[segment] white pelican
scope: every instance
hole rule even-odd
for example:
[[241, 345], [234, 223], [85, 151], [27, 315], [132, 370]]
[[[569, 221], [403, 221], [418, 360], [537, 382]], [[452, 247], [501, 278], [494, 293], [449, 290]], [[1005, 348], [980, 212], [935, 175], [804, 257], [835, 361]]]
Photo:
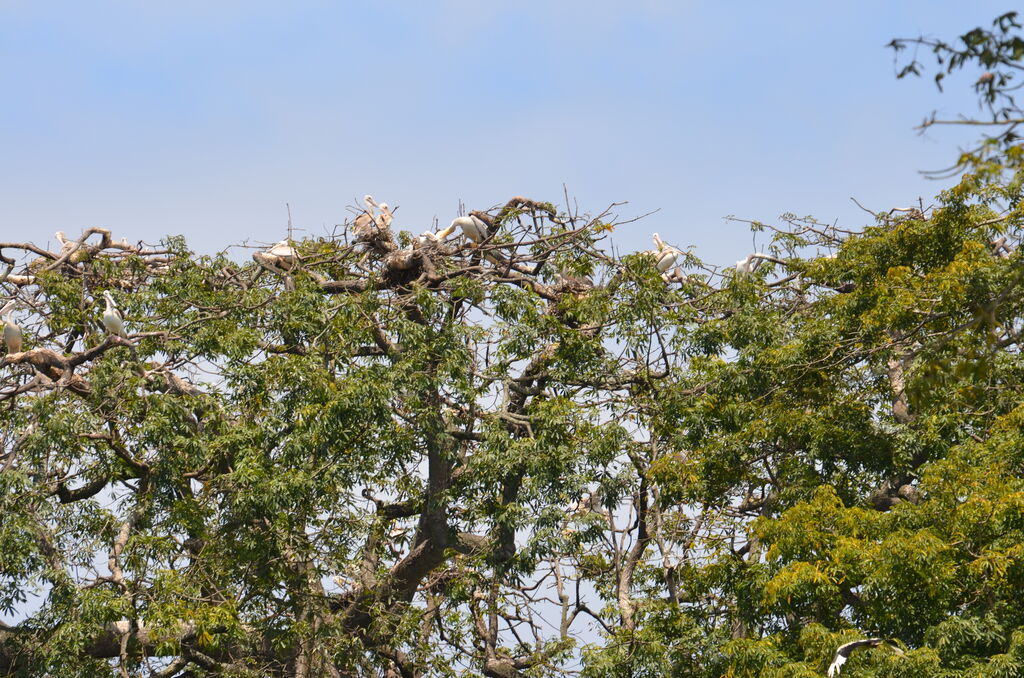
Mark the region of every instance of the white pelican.
[[278, 242], [269, 249], [267, 253], [277, 258], [280, 263], [290, 266], [297, 262], [297, 255], [295, 249], [290, 245], [287, 239]]
[[737, 260], [735, 269], [738, 274], [747, 274], [755, 272], [763, 262], [764, 255], [758, 253], [754, 253], [741, 260]]
[[8, 354], [21, 352], [22, 346], [23, 333], [21, 327], [11, 320], [10, 314], [16, 306], [16, 301], [11, 301], [0, 310], [0, 316], [3, 320], [3, 335], [4, 341]]
[[672, 246], [668, 246], [658, 254], [658, 258], [656, 266], [659, 272], [664, 273], [676, 265], [679, 258], [683, 253], [678, 249]]
[[102, 316], [102, 323], [104, 327], [109, 334], [115, 335], [123, 339], [127, 340], [128, 338], [124, 328], [122, 313], [117, 307], [109, 291], [104, 291], [103, 296], [106, 303], [106, 308]]
[[72, 264], [82, 263], [89, 255], [89, 251], [83, 246], [79, 246], [77, 241], [68, 239], [63, 231], [56, 231], [55, 237], [61, 245], [61, 249], [59, 253], [59, 257], [63, 257], [73, 250], [78, 247], [77, 251], [70, 255], [69, 260]]
[[436, 233], [428, 231], [423, 233], [416, 238], [415, 242], [418, 247], [424, 247], [444, 242], [455, 230], [456, 226], [454, 223], [452, 225]]
[[379, 203], [378, 207], [382, 213], [375, 219], [378, 226], [385, 229], [389, 228], [393, 220], [393, 216], [387, 203]]
[[683, 253], [678, 248], [666, 244], [661, 238], [658, 233], [653, 233], [653, 240], [657, 249], [649, 252], [655, 257], [657, 270], [662, 273], [664, 273], [674, 266]]
[[842, 645], [837, 649], [836, 654], [827, 672], [828, 678], [833, 678], [841, 673], [841, 667], [847, 660], [850, 654], [855, 650], [862, 647], [876, 647], [884, 643], [890, 646], [898, 654], [903, 654], [902, 650], [891, 641], [883, 638], [871, 638], [862, 640], [850, 642]]
[[377, 204], [371, 195], [367, 194], [363, 199], [365, 211], [356, 216], [353, 222], [353, 231], [357, 237], [363, 238], [371, 236], [373, 232], [373, 227], [376, 218], [375, 215]]
[[459, 227], [462, 231], [464, 235], [477, 244], [483, 241], [488, 235], [488, 229], [486, 223], [476, 216], [466, 216], [458, 217], [451, 222], [450, 228]]

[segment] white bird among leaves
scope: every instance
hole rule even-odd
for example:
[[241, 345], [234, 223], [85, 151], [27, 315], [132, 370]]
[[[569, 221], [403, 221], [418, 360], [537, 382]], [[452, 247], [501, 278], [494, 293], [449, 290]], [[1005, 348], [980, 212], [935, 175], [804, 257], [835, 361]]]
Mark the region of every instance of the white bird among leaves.
[[269, 249], [267, 253], [278, 258], [278, 263], [290, 266], [297, 262], [297, 255], [295, 249], [290, 245], [287, 239], [278, 242]]
[[842, 644], [837, 650], [834, 658], [828, 669], [827, 674], [828, 678], [833, 678], [841, 674], [841, 667], [845, 663], [852, 652], [863, 647], [869, 647], [873, 648], [883, 644], [889, 645], [897, 654], [903, 654], [902, 650], [890, 640], [882, 638], [869, 638]]
[[423, 233], [415, 239], [415, 244], [419, 247], [425, 247], [444, 242], [455, 231], [456, 225], [453, 224], [448, 227], [436, 233], [428, 231]]
[[102, 316], [102, 323], [104, 327], [109, 334], [114, 335], [126, 340], [128, 339], [124, 326], [123, 315], [116, 305], [109, 291], [104, 291], [103, 296], [106, 303], [106, 308]]
[[683, 253], [678, 248], [666, 244], [661, 238], [658, 233], [653, 233], [653, 241], [658, 249], [652, 253], [656, 259], [656, 266], [659, 272], [664, 273], [674, 266]]
[[23, 342], [23, 332], [20, 326], [15, 323], [11, 318], [11, 313], [17, 305], [16, 301], [10, 301], [0, 311], [0, 317], [3, 321], [3, 335], [4, 341], [8, 354], [17, 353], [21, 353]]
[[741, 260], [737, 260], [735, 269], [738, 274], [747, 274], [756, 272], [766, 257], [762, 254], [758, 253], [754, 253]]
[[453, 220], [449, 228], [457, 227], [461, 229], [463, 234], [475, 244], [481, 243], [488, 235], [488, 230], [487, 225], [484, 221], [477, 217], [472, 215], [458, 217]]

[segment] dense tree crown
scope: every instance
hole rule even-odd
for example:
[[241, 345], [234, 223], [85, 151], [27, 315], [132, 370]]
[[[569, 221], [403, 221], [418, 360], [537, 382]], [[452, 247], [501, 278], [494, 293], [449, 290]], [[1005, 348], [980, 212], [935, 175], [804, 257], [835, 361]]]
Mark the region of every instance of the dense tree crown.
[[793, 217], [751, 227], [768, 233], [771, 245], [729, 267], [714, 267], [656, 237], [651, 251], [614, 255], [605, 240], [620, 224], [611, 210], [593, 217], [525, 198], [463, 216], [444, 232], [419, 235], [373, 200], [334, 233], [245, 254], [197, 255], [176, 237], [155, 246], [128, 243], [96, 228], [49, 246], [0, 242], [0, 286], [15, 305], [2, 311], [6, 354], [0, 361], [0, 606], [11, 623], [0, 626], [0, 674], [35, 676], [541, 676], [822, 677], [843, 643], [876, 637], [831, 669], [845, 676], [1024, 676], [1024, 416], [1022, 215], [1013, 141], [1002, 135], [999, 148], [930, 205], [882, 211], [856, 230]]

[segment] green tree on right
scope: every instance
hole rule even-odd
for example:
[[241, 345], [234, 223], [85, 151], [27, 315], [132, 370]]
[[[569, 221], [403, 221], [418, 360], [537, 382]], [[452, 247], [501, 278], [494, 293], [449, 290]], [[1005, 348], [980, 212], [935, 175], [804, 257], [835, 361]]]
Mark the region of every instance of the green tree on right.
[[[972, 125], [984, 130], [975, 147], [963, 151], [950, 167], [925, 174], [959, 181], [939, 195], [936, 208], [902, 208], [875, 214], [875, 225], [849, 231], [790, 216], [780, 227], [754, 222], [752, 227], [774, 231], [772, 252], [782, 262], [734, 279], [721, 317], [707, 319], [692, 336], [695, 352], [687, 385], [649, 401], [649, 421], [668, 447], [684, 450], [676, 463], [653, 463], [650, 473], [666, 502], [715, 507], [715, 497], [729, 497], [714, 516], [720, 527], [731, 519], [740, 527], [703, 540], [704, 550], [671, 570], [670, 597], [657, 593], [661, 572], [652, 567], [640, 631], [622, 633], [589, 658], [588, 675], [614, 677], [627, 664], [635, 675], [658, 676], [660, 666], [673, 665], [672, 675], [783, 678], [822, 676], [1024, 676], [1024, 361], [1021, 355], [1024, 326], [1021, 183], [1024, 172], [1023, 111], [1015, 97], [1024, 71], [1024, 43], [1015, 11], [949, 42], [923, 37], [892, 40], [898, 61], [909, 47], [930, 50], [938, 67], [936, 85], [958, 71], [972, 73], [982, 116], [943, 120], [931, 114], [921, 126]], [[898, 63], [897, 78], [925, 74], [925, 65], [917, 57]], [[874, 637], [888, 640], [840, 657], [835, 652], [846, 643]], [[698, 533], [704, 512], [688, 523]]]
[[[949, 74], [972, 71], [983, 117], [941, 120], [932, 115], [922, 125], [975, 125], [985, 130], [976, 146], [962, 152], [954, 165], [930, 175], [960, 180], [939, 196], [936, 208], [903, 208], [877, 214], [874, 226], [848, 232], [797, 219], [774, 229], [776, 254], [788, 264], [735, 280], [730, 292], [738, 310], [701, 326], [708, 346], [727, 345], [731, 360], [710, 360], [693, 372], [693, 385], [704, 393], [681, 407], [669, 396], [652, 401], [652, 420], [665, 420], [691, 454], [687, 464], [653, 468], [665, 496], [688, 497], [749, 494], [732, 506], [737, 521], [746, 521], [746, 540], [713, 545], [686, 570], [687, 595], [705, 615], [721, 615], [718, 663], [704, 675], [781, 677], [816, 676], [1024, 676], [1024, 361], [1020, 355], [1024, 317], [1021, 187], [1024, 149], [1019, 133], [1024, 113], [1015, 98], [1024, 66], [1024, 46], [1016, 13], [1011, 12], [950, 42], [922, 37], [891, 42], [899, 60], [907, 47], [930, 49], [939, 69], [934, 78], [940, 90]], [[648, 608], [651, 649], [659, 646], [653, 629], [681, 629], [681, 607], [652, 600]], [[833, 662], [841, 644], [871, 636], [893, 641], [853, 652], [845, 663]], [[898, 77], [925, 73], [917, 56], [898, 68]], [[623, 638], [620, 662], [643, 656]], [[695, 675], [680, 652], [675, 675]], [[822, 255], [797, 259], [792, 255], [809, 249]], [[611, 661], [602, 675], [614, 675]]]

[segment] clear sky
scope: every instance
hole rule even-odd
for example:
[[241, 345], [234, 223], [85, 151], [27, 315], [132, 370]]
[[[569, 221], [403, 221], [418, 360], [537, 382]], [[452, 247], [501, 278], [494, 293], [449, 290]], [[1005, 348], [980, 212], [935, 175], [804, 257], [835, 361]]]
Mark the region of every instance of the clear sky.
[[346, 206], [365, 193], [400, 207], [395, 225], [416, 232], [455, 216], [460, 199], [471, 209], [487, 208], [515, 195], [562, 202], [564, 184], [583, 210], [599, 211], [611, 202], [630, 201], [618, 212], [625, 217], [660, 209], [659, 213], [614, 234], [622, 249], [648, 248], [651, 230], [714, 261], [730, 263], [752, 251], [750, 233], [723, 216], [770, 220], [787, 211], [858, 226], [870, 218], [850, 202], [851, 195], [876, 211], [928, 199], [946, 185], [920, 178], [918, 171], [948, 165], [966, 136], [946, 129], [920, 136], [911, 128], [934, 108], [949, 115], [977, 110], [966, 85], [977, 73], [953, 80], [941, 96], [928, 79], [896, 82], [889, 39], [923, 34], [951, 38], [1011, 8], [1008, 3], [865, 0], [857, 2], [695, 2], [659, 0], [470, 1], [280, 2], [217, 0], [54, 2], [0, 0], [0, 158], [0, 240], [52, 241], [56, 229], [75, 234], [88, 225], [110, 227], [116, 238], [156, 240], [165, 233], [185, 234], [196, 250], [211, 251], [232, 243], [276, 241], [285, 235], [285, 202], [291, 203], [296, 225], [314, 234], [346, 217]]

